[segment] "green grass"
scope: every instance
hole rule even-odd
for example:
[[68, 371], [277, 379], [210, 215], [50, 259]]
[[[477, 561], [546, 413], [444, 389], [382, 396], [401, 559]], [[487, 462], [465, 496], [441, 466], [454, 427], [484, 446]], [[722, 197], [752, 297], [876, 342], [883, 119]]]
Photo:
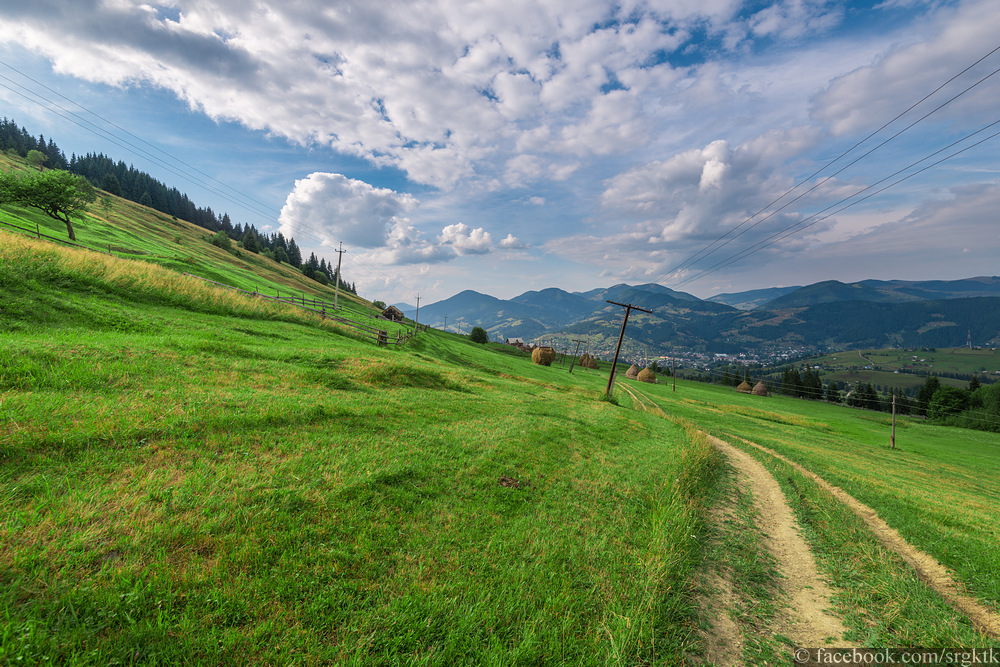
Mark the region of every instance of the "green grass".
[[[438, 332], [419, 335], [402, 349], [375, 347], [304, 314], [226, 293], [217, 296], [154, 267], [31, 243], [0, 233], [0, 269], [14, 299], [3, 301], [0, 339], [0, 661], [13, 663], [120, 664], [675, 664], [697, 647], [697, 612], [688, 577], [701, 558], [696, 534], [716, 457], [677, 425], [599, 400], [604, 374], [532, 365], [529, 359]], [[85, 281], [78, 272], [81, 265], [94, 267]]]
[[[120, 198], [101, 193], [101, 197], [73, 222], [78, 243], [90, 248], [170, 269], [177, 272], [185, 272], [248, 291], [257, 291], [272, 296], [313, 298], [333, 302], [335, 294], [334, 286], [325, 286], [306, 278], [297, 270], [286, 264], [279, 264], [260, 255], [240, 250], [239, 258], [209, 243], [213, 233], [187, 222]], [[35, 209], [4, 205], [0, 210], [0, 220], [34, 232], [38, 227], [42, 234], [68, 240], [65, 225]], [[337, 304], [343, 308], [342, 316], [366, 324], [373, 324], [370, 318], [375, 312], [366, 301], [341, 290]], [[0, 171], [23, 170], [23, 162], [0, 154]], [[398, 327], [379, 319], [378, 328], [387, 329], [393, 337]], [[351, 277], [349, 267], [345, 267], [344, 276]], [[11, 227], [0, 226], [0, 230], [11, 232]]]
[[[675, 394], [667, 386], [641, 387], [669, 416], [687, 420], [739, 446], [742, 437], [775, 450], [840, 487], [873, 509], [908, 541], [952, 570], [973, 597], [1000, 611], [1000, 556], [995, 547], [1000, 537], [994, 518], [1000, 511], [1000, 494], [993, 480], [1000, 461], [1000, 438], [995, 434], [931, 425], [918, 420], [898, 420], [895, 451], [889, 449], [890, 419], [888, 415], [777, 396], [760, 398], [709, 385], [681, 381]], [[848, 617], [859, 639], [879, 645], [996, 645], [978, 634], [945, 605], [929, 603], [935, 599], [900, 560], [887, 553], [849, 511], [789, 467], [746, 446], [772, 470], [806, 527], [815, 549], [826, 556], [829, 575], [846, 590]], [[878, 618], [892, 619], [887, 627], [878, 626]]]
[[[900, 420], [895, 451], [888, 450], [888, 416], [784, 397], [763, 399], [699, 383], [637, 385], [673, 419], [645, 413], [625, 391], [602, 401], [608, 371], [533, 366], [525, 354], [439, 332], [418, 335], [402, 348], [383, 349], [297, 309], [207, 287], [174, 271], [188, 265], [242, 287], [304, 288], [328, 298], [331, 291], [261, 257], [237, 261], [207, 244], [204, 230], [117, 201], [79, 226], [82, 239], [130, 248], [130, 261], [65, 249], [0, 232], [0, 605], [0, 662], [114, 664], [344, 663], [349, 664], [675, 664], [701, 651], [692, 572], [705, 559], [706, 509], [717, 495], [719, 457], [688, 429], [700, 428], [738, 444], [740, 436], [779, 451], [870, 505], [908, 540], [952, 569], [972, 595], [999, 610], [995, 472], [1000, 462], [1000, 435]], [[880, 645], [989, 645], [922, 585], [843, 508], [781, 462], [761, 457], [779, 478], [829, 576], [841, 588], [839, 602], [858, 641]], [[721, 542], [724, 554], [747, 563], [741, 596], [752, 607], [767, 607], [766, 563], [751, 563], [737, 529]], [[753, 660], [774, 657], [781, 642], [751, 646]], [[30, 211], [4, 210], [1, 215], [35, 224]], [[364, 303], [348, 299], [347, 309], [364, 319]]]
[[[822, 378], [825, 382], [838, 381], [848, 383], [870, 383], [885, 387], [916, 388], [923, 384], [927, 374], [951, 373], [984, 375], [993, 379], [997, 378], [996, 371], [1000, 370], [1000, 357], [991, 349], [942, 348], [934, 351], [899, 349], [843, 351], [806, 359], [804, 363], [823, 366]], [[968, 386], [968, 381], [941, 376], [941, 383], [964, 388]]]

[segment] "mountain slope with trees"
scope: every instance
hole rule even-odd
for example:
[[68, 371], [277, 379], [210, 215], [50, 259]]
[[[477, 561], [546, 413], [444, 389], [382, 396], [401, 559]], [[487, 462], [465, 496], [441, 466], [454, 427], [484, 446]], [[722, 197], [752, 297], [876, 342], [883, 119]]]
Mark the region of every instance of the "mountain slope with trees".
[[[0, 124], [0, 147], [10, 157], [20, 157], [39, 170], [46, 168], [82, 176], [95, 188], [217, 233], [212, 243], [224, 249], [231, 249], [224, 236], [249, 252], [258, 253], [279, 263], [286, 263], [302, 271], [304, 275], [323, 284], [335, 283], [337, 279], [337, 265], [313, 254], [306, 259], [293, 238], [286, 238], [280, 233], [264, 233], [251, 224], [233, 223], [228, 213], [217, 214], [209, 207], [199, 207], [175, 187], [170, 187], [135, 167], [101, 154], [87, 153], [82, 158], [73, 154], [69, 160], [55, 143], [41, 135], [36, 139], [24, 127], [4, 117]], [[353, 294], [357, 294], [356, 285], [340, 276], [341, 288]], [[76, 238], [68, 214], [56, 216], [65, 223], [71, 240]], [[21, 197], [20, 202], [31, 204]]]

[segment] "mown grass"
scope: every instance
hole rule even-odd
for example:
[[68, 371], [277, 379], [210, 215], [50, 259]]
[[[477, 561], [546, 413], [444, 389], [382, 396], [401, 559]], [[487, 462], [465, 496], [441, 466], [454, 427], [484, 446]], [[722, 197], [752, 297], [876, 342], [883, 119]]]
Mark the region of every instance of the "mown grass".
[[[817, 402], [773, 396], [764, 399], [709, 385], [682, 382], [674, 394], [664, 387], [642, 387], [668, 415], [688, 420], [738, 446], [743, 438], [773, 449], [838, 486], [872, 508], [910, 543], [931, 555], [954, 572], [970, 594], [995, 610], [1000, 609], [998, 529], [993, 518], [1000, 510], [1000, 493], [993, 482], [1000, 458], [1000, 437], [988, 433], [931, 425], [913, 418], [897, 422], [896, 450], [889, 449], [890, 416]], [[797, 512], [815, 549], [824, 556], [827, 572], [842, 589], [841, 607], [855, 631], [855, 639], [871, 645], [892, 646], [996, 645], [996, 641], [980, 636], [968, 622], [927, 589], [901, 560], [884, 550], [866, 527], [837, 501], [787, 466], [750, 447], [743, 447], [771, 468]]]
[[1, 237], [0, 260], [5, 288], [0, 334], [0, 662], [82, 664], [676, 664], [697, 648], [697, 614], [688, 576], [701, 557], [696, 534], [716, 458], [675, 424], [597, 400], [605, 378], [592, 373], [534, 366], [525, 356], [501, 354], [452, 334], [422, 333], [402, 349], [376, 347], [293, 311], [230, 295], [201, 292], [177, 275], [119, 275], [106, 258]]

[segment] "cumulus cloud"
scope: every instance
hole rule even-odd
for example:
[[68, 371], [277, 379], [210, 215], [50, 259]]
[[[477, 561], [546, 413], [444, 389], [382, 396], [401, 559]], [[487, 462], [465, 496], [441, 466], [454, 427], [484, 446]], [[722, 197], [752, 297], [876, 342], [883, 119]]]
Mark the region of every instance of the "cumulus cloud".
[[[940, 9], [939, 21], [946, 26], [935, 34], [881, 55], [876, 62], [836, 77], [825, 90], [814, 96], [812, 118], [827, 124], [835, 134], [847, 134], [879, 127], [994, 49], [1000, 26], [1000, 15], [993, 0], [975, 0]], [[934, 117], [952, 120], [957, 116], [982, 115], [994, 119], [996, 92], [995, 85], [981, 85], [950, 104]], [[973, 84], [996, 68], [995, 62], [991, 60], [976, 67], [953, 82], [898, 123], [898, 128], [915, 120]]]
[[[737, 226], [827, 158], [992, 48], [1000, 23], [994, 0], [889, 0], [873, 8], [851, 8], [859, 20], [883, 20], [882, 29], [852, 31], [843, 3], [830, 0], [771, 0], [748, 7], [742, 0], [558, 0], [542, 3], [527, 0], [336, 2], [244, 2], [240, 0], [37, 0], [9, 4], [0, 17], [0, 43], [20, 46], [49, 60], [56, 72], [121, 88], [151, 87], [174, 94], [194, 111], [310, 147], [322, 146], [385, 169], [397, 191], [419, 183], [421, 199], [335, 173], [316, 172], [297, 181], [280, 214], [281, 229], [305, 246], [312, 237], [329, 246], [341, 241], [368, 251], [363, 256], [384, 265], [435, 264], [528, 247], [502, 227], [511, 202], [518, 204], [521, 228], [532, 224], [532, 255], [552, 252], [581, 263], [629, 267], [630, 273], [646, 278]], [[754, 228], [745, 240], [757, 240], [802, 218], [814, 206], [870, 182], [881, 163], [867, 173], [853, 170]], [[941, 111], [941, 121], [913, 140], [953, 136], [975, 119], [995, 116], [996, 87], [992, 81]], [[830, 243], [844, 227], [831, 223], [810, 238]], [[894, 204], [893, 211], [916, 210], [927, 193], [912, 193], [908, 206]], [[962, 80], [969, 83], [997, 66], [991, 60]]]
[[450, 246], [459, 255], [472, 255], [487, 254], [493, 250], [492, 238], [490, 233], [481, 228], [473, 229], [463, 223], [445, 226], [438, 238], [439, 242]]
[[514, 235], [509, 233], [504, 239], [500, 241], [499, 246], [506, 250], [518, 250], [527, 249], [529, 246], [513, 236]]
[[410, 195], [397, 193], [388, 189], [374, 187], [367, 183], [333, 173], [313, 173], [309, 177], [296, 181], [294, 189], [288, 196], [279, 218], [281, 232], [292, 237], [310, 236], [319, 238], [322, 244], [331, 245], [341, 241], [352, 245], [369, 248], [385, 246], [405, 221], [402, 216], [417, 206], [417, 201]]

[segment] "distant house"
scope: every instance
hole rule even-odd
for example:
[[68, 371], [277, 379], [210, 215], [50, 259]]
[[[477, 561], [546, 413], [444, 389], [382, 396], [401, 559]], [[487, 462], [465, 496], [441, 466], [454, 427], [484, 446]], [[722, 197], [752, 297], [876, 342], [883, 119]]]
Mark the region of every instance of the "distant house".
[[522, 338], [517, 337], [517, 338], [505, 338], [505, 344], [515, 346], [521, 348], [524, 346], [524, 342]]
[[395, 322], [402, 322], [404, 317], [403, 313], [396, 306], [388, 306], [381, 314], [382, 318]]

